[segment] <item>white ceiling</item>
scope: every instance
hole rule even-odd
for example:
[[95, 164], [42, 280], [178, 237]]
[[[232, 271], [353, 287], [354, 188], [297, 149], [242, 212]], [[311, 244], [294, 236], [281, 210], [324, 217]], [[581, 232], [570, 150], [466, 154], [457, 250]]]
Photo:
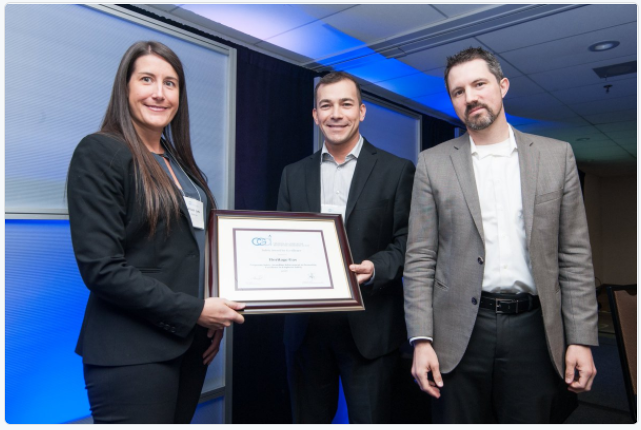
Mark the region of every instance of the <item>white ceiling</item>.
[[[582, 170], [602, 174], [622, 174], [636, 171], [637, 139], [637, 73], [602, 79], [591, 69], [637, 60], [637, 6], [633, 4], [558, 5], [496, 4], [222, 4], [138, 5], [147, 10], [301, 66], [319, 71], [344, 70], [358, 77], [364, 89], [425, 113], [458, 123], [444, 88], [443, 77], [446, 57], [470, 46], [481, 46], [497, 54], [511, 85], [505, 104], [511, 123], [523, 131], [570, 141]], [[617, 40], [621, 45], [609, 51], [590, 52], [588, 46], [606, 40]], [[603, 86], [607, 84], [612, 85], [607, 94]]]

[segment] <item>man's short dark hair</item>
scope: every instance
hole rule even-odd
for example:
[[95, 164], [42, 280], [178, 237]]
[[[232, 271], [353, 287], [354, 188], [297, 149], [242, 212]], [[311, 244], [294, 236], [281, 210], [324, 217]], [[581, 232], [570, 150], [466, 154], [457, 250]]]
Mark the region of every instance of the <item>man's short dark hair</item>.
[[356, 85], [359, 107], [362, 103], [362, 98], [361, 89], [359, 84], [354, 77], [347, 73], [340, 71], [342, 72], [332, 72], [322, 77], [315, 87], [314, 98], [314, 102], [315, 106], [317, 102], [317, 93], [320, 86], [323, 85], [333, 84], [345, 80], [350, 80]]
[[481, 59], [485, 61], [490, 71], [496, 78], [499, 83], [504, 77], [500, 64], [496, 57], [490, 52], [480, 47], [470, 47], [454, 55], [447, 58], [447, 65], [444, 73], [445, 83], [448, 94], [450, 90], [448, 80], [450, 70], [455, 66], [472, 61], [477, 59]]

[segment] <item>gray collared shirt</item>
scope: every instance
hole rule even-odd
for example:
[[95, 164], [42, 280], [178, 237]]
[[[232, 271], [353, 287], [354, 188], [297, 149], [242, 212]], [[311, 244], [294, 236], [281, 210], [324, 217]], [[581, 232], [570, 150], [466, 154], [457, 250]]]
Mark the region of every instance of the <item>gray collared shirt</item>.
[[363, 145], [363, 137], [360, 135], [359, 140], [355, 146], [346, 157], [344, 162], [339, 164], [328, 151], [324, 142], [321, 154], [321, 212], [328, 213], [341, 214], [344, 222], [348, 195], [359, 155]]

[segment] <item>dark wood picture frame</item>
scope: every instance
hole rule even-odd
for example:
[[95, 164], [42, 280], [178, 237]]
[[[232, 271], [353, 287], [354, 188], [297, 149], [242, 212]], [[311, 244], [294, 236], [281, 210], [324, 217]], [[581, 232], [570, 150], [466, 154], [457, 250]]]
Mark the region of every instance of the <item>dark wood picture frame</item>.
[[[209, 261], [208, 278], [209, 296], [218, 297], [220, 293], [219, 282], [221, 278], [221, 271], [235, 270], [235, 267], [221, 266], [220, 261], [220, 220], [229, 218], [254, 219], [269, 223], [270, 220], [292, 220], [292, 230], [305, 231], [300, 226], [306, 224], [313, 225], [314, 221], [332, 221], [335, 229], [338, 241], [344, 274], [339, 274], [346, 277], [351, 297], [347, 298], [342, 297], [307, 299], [300, 298], [288, 299], [280, 297], [275, 293], [273, 299], [239, 300], [226, 294], [225, 298], [236, 301], [241, 301], [247, 305], [242, 313], [251, 314], [346, 311], [365, 310], [360, 289], [355, 274], [349, 270], [349, 266], [354, 263], [341, 215], [287, 212], [253, 211], [223, 210], [213, 210], [208, 225], [208, 249]], [[230, 293], [228, 287], [224, 293]], [[236, 252], [232, 249], [228, 252]], [[332, 248], [331, 252], [337, 251]]]

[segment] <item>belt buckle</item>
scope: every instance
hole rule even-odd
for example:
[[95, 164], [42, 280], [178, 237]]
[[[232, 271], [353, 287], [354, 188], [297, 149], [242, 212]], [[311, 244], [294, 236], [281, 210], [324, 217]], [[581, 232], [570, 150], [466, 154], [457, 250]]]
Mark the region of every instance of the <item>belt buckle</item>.
[[502, 303], [509, 304], [513, 303], [517, 303], [516, 310], [515, 308], [516, 312], [514, 313], [518, 313], [518, 300], [514, 299], [503, 299], [497, 298], [495, 304], [495, 313], [498, 314], [504, 314], [508, 313], [500, 310], [500, 306]]

